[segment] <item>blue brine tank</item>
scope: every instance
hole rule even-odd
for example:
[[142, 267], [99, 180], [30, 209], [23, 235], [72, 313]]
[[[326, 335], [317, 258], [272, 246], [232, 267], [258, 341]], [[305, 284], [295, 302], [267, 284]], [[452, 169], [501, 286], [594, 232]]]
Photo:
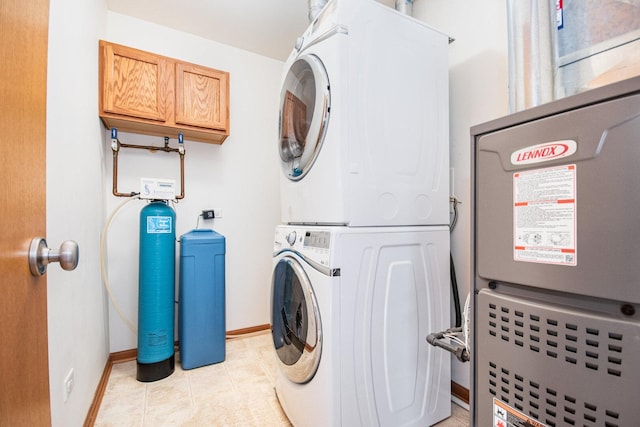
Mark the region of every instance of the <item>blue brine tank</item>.
[[226, 238], [213, 230], [195, 229], [181, 236], [180, 241], [180, 273], [178, 319], [178, 327], [181, 365], [184, 370], [221, 362], [225, 359], [225, 264]]
[[139, 281], [138, 324], [137, 381], [150, 382], [165, 378], [173, 373], [175, 364], [174, 341], [175, 263], [175, 222], [176, 216], [174, 210], [163, 201], [154, 201], [141, 210], [140, 219]]

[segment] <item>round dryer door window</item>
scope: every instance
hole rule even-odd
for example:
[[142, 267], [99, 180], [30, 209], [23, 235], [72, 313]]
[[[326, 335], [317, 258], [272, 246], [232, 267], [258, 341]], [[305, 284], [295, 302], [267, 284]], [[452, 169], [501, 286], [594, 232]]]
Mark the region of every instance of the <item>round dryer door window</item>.
[[290, 180], [299, 180], [303, 178], [312, 166], [321, 148], [328, 124], [330, 107], [330, 97], [328, 76], [322, 62], [314, 55], [302, 55], [290, 67], [285, 78], [281, 94], [280, 115], [280, 142], [279, 150], [283, 171]]
[[272, 287], [272, 299], [271, 312], [272, 336], [280, 367], [289, 380], [298, 383], [305, 383], [312, 379], [318, 367], [320, 359], [322, 346], [322, 338], [320, 317], [317, 302], [308, 277], [298, 262], [294, 258], [285, 256], [277, 264], [273, 272]]

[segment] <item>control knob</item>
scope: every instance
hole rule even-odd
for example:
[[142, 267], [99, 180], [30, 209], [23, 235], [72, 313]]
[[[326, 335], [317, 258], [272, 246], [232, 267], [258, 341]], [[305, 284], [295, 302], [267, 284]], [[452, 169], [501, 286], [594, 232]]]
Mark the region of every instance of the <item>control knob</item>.
[[286, 239], [288, 243], [292, 246], [293, 246], [296, 241], [297, 236], [296, 231], [291, 231], [291, 232], [287, 234]]

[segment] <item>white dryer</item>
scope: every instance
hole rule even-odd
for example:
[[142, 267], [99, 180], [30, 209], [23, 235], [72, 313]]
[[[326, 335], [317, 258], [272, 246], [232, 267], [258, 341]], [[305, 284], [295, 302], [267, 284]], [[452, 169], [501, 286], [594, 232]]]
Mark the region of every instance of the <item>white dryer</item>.
[[275, 386], [280, 403], [293, 425], [298, 427], [357, 426], [428, 426], [450, 416], [450, 355], [428, 344], [425, 338], [429, 333], [446, 329], [449, 325], [449, 231], [447, 227], [365, 227], [277, 226], [275, 236], [271, 307], [272, 333], [277, 362]]
[[331, 0], [300, 38], [286, 63], [281, 93], [279, 150], [282, 170], [281, 179], [282, 222], [292, 224], [326, 224], [355, 226], [406, 225], [448, 225], [449, 130], [448, 113], [448, 36], [375, 0]]

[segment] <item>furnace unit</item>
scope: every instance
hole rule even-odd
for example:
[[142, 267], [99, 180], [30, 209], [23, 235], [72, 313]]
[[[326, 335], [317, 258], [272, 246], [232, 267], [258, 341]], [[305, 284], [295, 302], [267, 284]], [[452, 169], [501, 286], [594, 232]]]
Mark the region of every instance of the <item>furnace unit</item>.
[[472, 152], [473, 246], [475, 250], [473, 265], [471, 416], [473, 426], [637, 426], [640, 419], [638, 392], [640, 385], [640, 128], [640, 76], [472, 127], [471, 132]]

